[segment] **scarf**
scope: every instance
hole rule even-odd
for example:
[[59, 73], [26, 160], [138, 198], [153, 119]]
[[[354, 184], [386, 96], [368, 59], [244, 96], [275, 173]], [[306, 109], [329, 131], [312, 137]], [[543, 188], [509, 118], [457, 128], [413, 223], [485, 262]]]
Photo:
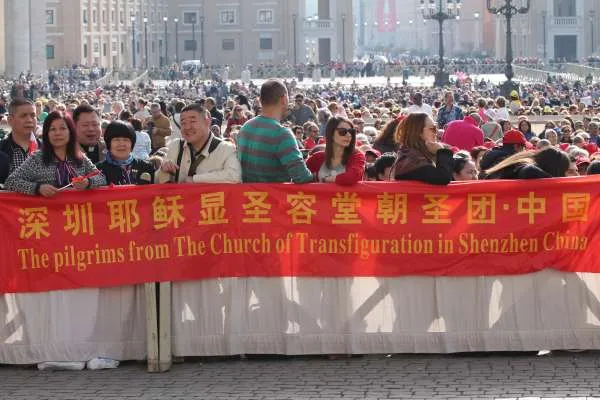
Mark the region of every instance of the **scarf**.
[[113, 159], [109, 152], [107, 152], [105, 158], [106, 162], [112, 165], [118, 166], [121, 170], [122, 173], [120, 178], [117, 183], [119, 185], [129, 185], [134, 183], [131, 176], [131, 165], [135, 159], [131, 153], [127, 160], [117, 160]]
[[68, 185], [72, 182], [70, 181], [77, 176], [70, 162], [66, 160], [65, 161], [57, 160], [55, 175], [58, 187], [63, 187]]
[[435, 164], [418, 150], [402, 147], [398, 150], [397, 159], [392, 169], [392, 173], [391, 180], [398, 176], [407, 174], [425, 166], [432, 166]]

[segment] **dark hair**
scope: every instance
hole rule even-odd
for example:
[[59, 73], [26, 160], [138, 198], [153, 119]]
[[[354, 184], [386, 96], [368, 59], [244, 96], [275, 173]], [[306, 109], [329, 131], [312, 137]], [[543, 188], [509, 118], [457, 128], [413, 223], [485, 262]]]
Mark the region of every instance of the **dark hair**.
[[491, 175], [508, 167], [520, 165], [534, 165], [541, 169], [553, 177], [564, 177], [570, 165], [571, 161], [566, 153], [553, 147], [548, 147], [538, 152], [532, 151], [519, 152], [511, 156], [495, 166], [485, 171], [486, 175]]
[[177, 101], [175, 104], [175, 111], [176, 113], [180, 113], [185, 107], [187, 105], [182, 101]]
[[600, 174], [600, 161], [593, 161], [588, 167], [587, 171], [587, 175], [593, 175]]
[[97, 115], [99, 118], [99, 115], [97, 111], [91, 106], [87, 104], [84, 104], [79, 106], [73, 111], [72, 116], [73, 119], [75, 123], [77, 123], [82, 113], [93, 113]]
[[56, 157], [54, 152], [54, 148], [50, 142], [49, 133], [50, 128], [53, 122], [57, 120], [63, 120], [65, 123], [69, 131], [69, 140], [67, 144], [66, 158], [71, 160], [80, 165], [83, 158], [83, 154], [77, 142], [76, 133], [76, 129], [71, 118], [70, 118], [61, 112], [57, 111], [52, 111], [46, 118], [43, 124], [42, 131], [42, 160], [45, 165], [50, 165]]
[[[331, 162], [333, 158], [333, 149], [334, 137], [337, 127], [343, 122], [348, 123], [353, 130], [354, 126], [350, 120], [346, 118], [339, 116], [335, 116], [330, 119], [327, 124], [325, 130], [326, 145], [325, 146], [325, 163], [327, 168], [331, 168]], [[349, 159], [352, 154], [356, 151], [355, 147], [356, 141], [356, 134], [354, 134], [348, 147], [344, 149], [344, 152], [342, 158], [342, 165], [347, 165]]]
[[111, 147], [111, 143], [114, 138], [125, 138], [130, 139], [131, 143], [131, 151], [134, 148], [136, 140], [136, 134], [132, 125], [121, 121], [111, 121], [108, 125], [105, 131], [104, 140], [106, 144], [106, 148], [110, 151]]
[[277, 79], [269, 79], [263, 83], [260, 92], [260, 101], [262, 106], [270, 106], [278, 104], [281, 98], [287, 96], [287, 88], [281, 80]]
[[394, 119], [386, 123], [386, 124], [375, 139], [373, 144], [396, 143], [395, 138], [395, 133], [397, 129], [399, 123], [399, 119]]
[[10, 115], [14, 115], [16, 113], [16, 109], [21, 106], [27, 105], [34, 106], [34, 105], [35, 104], [28, 100], [20, 98], [15, 98], [17, 99], [12, 100], [8, 107], [8, 110]]
[[142, 123], [140, 119], [134, 118], [130, 118], [129, 121], [130, 125], [131, 124], [135, 131], [141, 131], [142, 129]]
[[477, 159], [482, 152], [484, 153], [488, 151], [489, 150], [487, 147], [483, 146], [478, 146], [473, 148], [472, 148], [470, 152], [471, 157], [473, 160], [477, 160]]
[[431, 117], [425, 113], [411, 113], [398, 125], [395, 136], [396, 142], [405, 148], [417, 150], [431, 161], [434, 157], [427, 148], [422, 136], [426, 124], [426, 120]]
[[132, 117], [132, 116], [131, 112], [127, 110], [124, 110], [120, 112], [119, 116], [119, 120], [124, 121], [129, 121]]
[[396, 159], [395, 155], [389, 153], [385, 153], [375, 161], [374, 165], [377, 175], [382, 174], [384, 173], [386, 168], [388, 168], [392, 167], [396, 160]]
[[453, 173], [456, 174], [460, 174], [461, 172], [469, 161], [471, 161], [471, 159], [463, 157], [454, 157], [453, 162]]
[[206, 116], [207, 112], [206, 108], [202, 105], [198, 103], [191, 103], [185, 107], [181, 110], [181, 114], [192, 111], [199, 113], [202, 116]]

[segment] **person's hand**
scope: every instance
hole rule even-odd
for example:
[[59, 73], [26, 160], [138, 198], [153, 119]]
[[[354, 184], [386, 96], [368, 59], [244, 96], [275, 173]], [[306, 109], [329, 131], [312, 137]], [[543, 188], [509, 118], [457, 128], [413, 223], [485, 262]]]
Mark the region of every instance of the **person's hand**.
[[49, 198], [54, 196], [58, 193], [58, 189], [55, 187], [49, 184], [42, 184], [39, 188], [39, 193], [43, 196]]
[[176, 164], [169, 160], [165, 161], [164, 161], [161, 166], [161, 170], [166, 173], [173, 174], [177, 171], [178, 167]]
[[72, 183], [73, 188], [77, 190], [86, 190], [89, 186], [90, 182], [88, 178], [81, 180], [73, 180]]
[[429, 152], [433, 154], [436, 154], [437, 152], [438, 151], [444, 148], [444, 147], [441, 143], [437, 142], [426, 142], [426, 146]]
[[159, 128], [154, 127], [152, 130], [152, 134], [157, 134], [157, 129]]
[[323, 181], [325, 183], [335, 183], [336, 181], [336, 176], [330, 176], [326, 177]]

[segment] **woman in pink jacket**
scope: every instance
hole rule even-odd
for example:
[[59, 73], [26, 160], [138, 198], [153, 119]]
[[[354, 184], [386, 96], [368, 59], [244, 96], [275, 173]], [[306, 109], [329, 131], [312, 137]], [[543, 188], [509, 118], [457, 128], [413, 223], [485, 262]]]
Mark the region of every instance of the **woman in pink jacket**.
[[325, 130], [326, 140], [326, 144], [325, 151], [318, 152], [309, 157], [306, 163], [308, 168], [313, 174], [316, 182], [335, 183], [342, 185], [352, 185], [363, 180], [363, 176], [365, 171], [365, 155], [355, 148], [357, 132], [351, 121], [346, 118], [339, 116], [334, 116], [328, 122]]

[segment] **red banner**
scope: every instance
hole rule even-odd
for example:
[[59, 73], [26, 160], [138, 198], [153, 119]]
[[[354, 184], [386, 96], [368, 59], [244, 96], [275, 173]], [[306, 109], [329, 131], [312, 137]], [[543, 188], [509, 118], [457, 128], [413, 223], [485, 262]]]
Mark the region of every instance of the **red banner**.
[[51, 200], [5, 193], [0, 196], [0, 216], [4, 234], [0, 242], [3, 260], [0, 269], [0, 292], [23, 292], [123, 285], [147, 282], [187, 280], [221, 277], [317, 276], [321, 277], [431, 275], [488, 275], [528, 273], [551, 267], [565, 271], [600, 272], [600, 259], [592, 250], [600, 248], [599, 224], [600, 220], [600, 178], [589, 177], [578, 179], [485, 182], [436, 187], [413, 183], [366, 183], [349, 188], [324, 184], [302, 185], [171, 185], [109, 188], [95, 191], [61, 193]]
[[396, 19], [397, 21], [396, 13], [396, 0], [379, 0], [377, 4], [378, 24], [378, 32], [396, 32]]

